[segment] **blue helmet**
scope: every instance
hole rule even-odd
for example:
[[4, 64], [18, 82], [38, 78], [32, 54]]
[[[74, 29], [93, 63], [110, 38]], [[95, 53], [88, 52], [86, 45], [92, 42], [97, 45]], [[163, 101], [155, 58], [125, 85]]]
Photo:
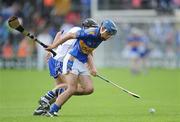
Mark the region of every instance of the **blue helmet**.
[[114, 35], [117, 33], [117, 28], [115, 24], [112, 20], [105, 20], [101, 23], [101, 27], [104, 27], [107, 31], [109, 34]]

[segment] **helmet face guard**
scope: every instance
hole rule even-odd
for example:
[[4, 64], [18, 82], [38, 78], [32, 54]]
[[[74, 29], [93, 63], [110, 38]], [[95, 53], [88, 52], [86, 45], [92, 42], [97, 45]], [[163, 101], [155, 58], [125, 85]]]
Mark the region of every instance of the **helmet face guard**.
[[110, 31], [106, 29], [106, 32], [110, 35], [114, 35], [118, 32], [116, 30], [112, 31]]

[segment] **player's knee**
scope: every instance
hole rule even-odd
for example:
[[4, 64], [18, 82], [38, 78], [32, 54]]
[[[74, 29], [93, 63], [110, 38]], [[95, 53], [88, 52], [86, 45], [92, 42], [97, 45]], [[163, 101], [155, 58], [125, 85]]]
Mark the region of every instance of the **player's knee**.
[[92, 94], [94, 92], [94, 88], [92, 87], [90, 87], [86, 89], [86, 94]]
[[69, 86], [68, 88], [68, 92], [72, 94], [74, 94], [76, 91], [77, 87], [73, 86]]

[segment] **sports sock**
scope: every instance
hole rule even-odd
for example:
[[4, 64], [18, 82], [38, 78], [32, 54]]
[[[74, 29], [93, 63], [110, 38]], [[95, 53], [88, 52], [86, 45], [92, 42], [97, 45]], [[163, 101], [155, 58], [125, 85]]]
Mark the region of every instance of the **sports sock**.
[[48, 91], [44, 97], [44, 100], [49, 103], [49, 101], [50, 101], [56, 97], [55, 93], [52, 91]]
[[56, 97], [59, 97], [57, 96], [65, 91], [65, 88], [58, 88], [60, 89], [56, 89], [55, 92]]
[[58, 89], [50, 91], [47, 92], [45, 96], [41, 98], [43, 100], [48, 103], [51, 103], [49, 102], [53, 101], [54, 98], [59, 97], [57, 96], [65, 91], [65, 89], [63, 88], [58, 88]]
[[54, 103], [54, 104], [51, 105], [49, 113], [50, 112], [51, 113], [58, 112], [61, 108], [61, 106], [59, 106]]

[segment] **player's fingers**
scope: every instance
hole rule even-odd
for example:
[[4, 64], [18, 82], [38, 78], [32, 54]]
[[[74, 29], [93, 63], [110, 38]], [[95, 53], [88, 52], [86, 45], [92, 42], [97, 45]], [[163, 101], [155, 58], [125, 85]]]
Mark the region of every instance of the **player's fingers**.
[[48, 53], [45, 58], [45, 61], [48, 62], [49, 58], [50, 60], [51, 55], [52, 54]]
[[91, 75], [95, 77], [97, 76], [97, 72], [95, 71], [91, 71]]
[[50, 51], [52, 49], [53, 49], [51, 45], [48, 45], [45, 49], [45, 50]]

